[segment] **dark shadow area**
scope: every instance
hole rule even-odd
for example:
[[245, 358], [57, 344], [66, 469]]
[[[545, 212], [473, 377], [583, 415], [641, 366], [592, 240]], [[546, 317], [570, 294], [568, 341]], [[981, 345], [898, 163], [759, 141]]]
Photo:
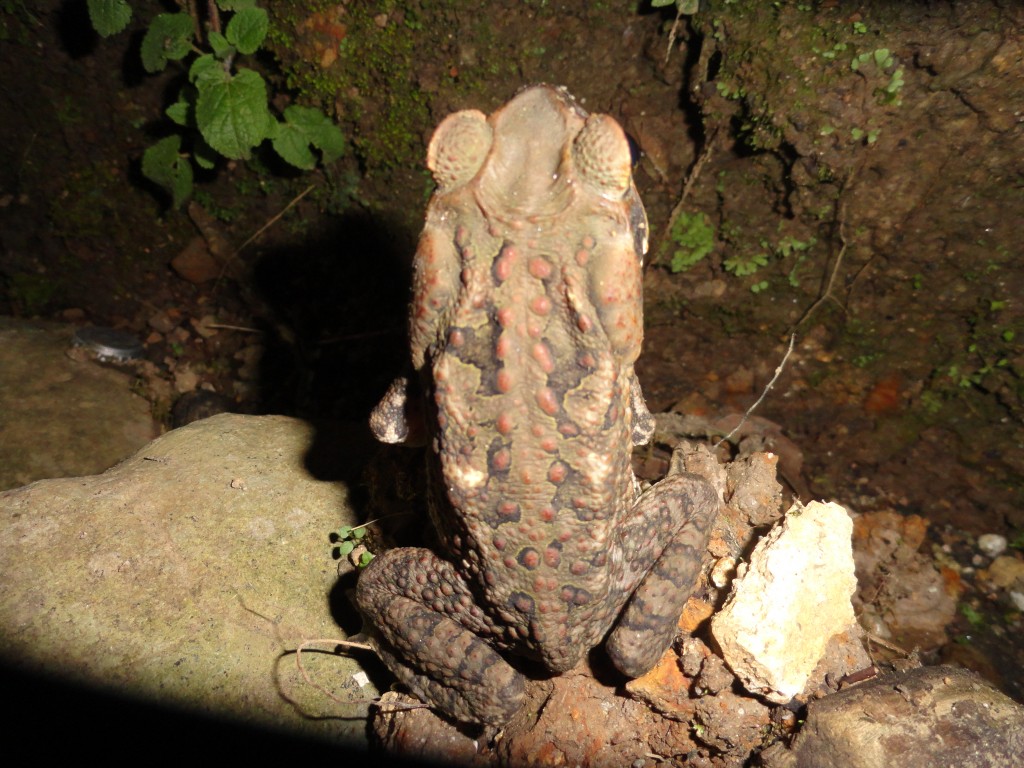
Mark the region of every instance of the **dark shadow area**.
[[91, 55], [95, 50], [101, 39], [94, 29], [89, 16], [86, 0], [66, 0], [60, 7], [56, 15], [55, 21], [57, 35], [63, 48], [72, 59], [78, 59]]
[[721, 54], [716, 52], [710, 56], [706, 72], [698, 72], [697, 65], [700, 60], [705, 42], [704, 38], [687, 21], [689, 41], [683, 52], [685, 56], [682, 67], [683, 85], [679, 92], [679, 106], [685, 116], [685, 123], [687, 127], [687, 136], [697, 149], [695, 156], [699, 156], [707, 138], [704, 133], [704, 121], [701, 103], [702, 98], [695, 96], [698, 89], [714, 88], [713, 82], [721, 63]]
[[261, 366], [262, 395], [259, 410], [264, 413], [283, 413], [318, 419], [363, 421], [396, 374], [402, 369], [407, 353], [405, 322], [413, 238], [390, 223], [366, 214], [355, 214], [335, 220], [320, 234], [302, 244], [265, 252], [253, 269], [253, 290], [258, 300], [269, 308], [264, 337], [265, 351]]
[[[42, 675], [33, 675], [4, 665], [0, 667], [0, 685], [6, 694], [19, 703], [7, 718], [14, 745], [37, 762], [61, 760], [76, 763], [89, 758], [105, 761], [114, 756], [150, 756], [158, 765], [186, 760], [208, 762], [221, 758], [260, 764], [299, 764], [311, 761], [335, 761], [341, 754], [354, 763], [369, 759], [369, 754], [354, 745], [328, 742], [244, 724], [145, 701]], [[395, 760], [389, 756], [374, 755], [373, 765], [420, 766], [426, 763]]]

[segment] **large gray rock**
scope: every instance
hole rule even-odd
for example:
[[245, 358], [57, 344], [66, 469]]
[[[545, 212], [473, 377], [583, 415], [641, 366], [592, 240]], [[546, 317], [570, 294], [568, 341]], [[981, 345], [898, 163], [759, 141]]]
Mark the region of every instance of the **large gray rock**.
[[300, 678], [292, 651], [306, 639], [342, 637], [329, 603], [345, 606], [337, 594], [338, 564], [330, 558], [328, 532], [353, 519], [343, 484], [315, 479], [304, 466], [315, 432], [310, 425], [292, 418], [223, 415], [163, 435], [117, 467], [97, 476], [45, 480], [0, 494], [0, 631], [3, 663], [34, 675], [48, 673], [63, 681], [80, 681], [140, 698], [232, 720], [342, 742], [362, 742], [366, 702], [377, 692], [354, 681], [357, 663], [339, 656], [313, 653], [302, 655], [310, 676], [336, 696], [356, 701], [339, 705]]

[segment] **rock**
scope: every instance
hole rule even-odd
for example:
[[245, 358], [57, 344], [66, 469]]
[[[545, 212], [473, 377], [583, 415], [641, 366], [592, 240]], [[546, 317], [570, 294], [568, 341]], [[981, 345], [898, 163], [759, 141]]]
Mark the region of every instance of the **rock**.
[[198, 285], [218, 278], [223, 272], [221, 266], [211, 254], [205, 240], [201, 236], [196, 236], [172, 259], [170, 265], [175, 272], [186, 281]]
[[739, 458], [727, 465], [728, 484], [726, 498], [730, 506], [743, 513], [752, 526], [762, 526], [776, 521], [782, 508], [781, 502], [782, 488], [776, 480], [777, 456], [769, 453], [760, 452]]
[[148, 325], [159, 333], [166, 335], [179, 325], [180, 319], [180, 313], [176, 312], [172, 313], [165, 310], [161, 309], [150, 316], [147, 321]]
[[829, 697], [809, 704], [805, 723], [790, 749], [777, 745], [761, 755], [765, 768], [810, 768], [814, 766], [843, 766], [847, 768], [931, 768], [935, 766], [956, 766], [962, 768], [1021, 765], [1024, 761], [1024, 708], [970, 671], [952, 667], [928, 667], [886, 676], [847, 689]]
[[802, 508], [794, 506], [777, 526], [755, 547], [749, 563], [737, 578], [724, 608], [712, 620], [712, 633], [728, 665], [749, 690], [777, 703], [786, 703], [804, 691], [831, 638], [851, 627], [855, 620], [851, 600], [856, 584], [851, 544], [852, 523], [846, 510], [834, 503], [813, 502]]
[[1008, 543], [1005, 536], [990, 533], [979, 536], [977, 543], [978, 548], [982, 553], [988, 557], [993, 558], [997, 557], [1007, 550]]
[[1019, 590], [1024, 589], [1024, 561], [1014, 556], [1005, 555], [996, 558], [982, 575], [996, 587], [1006, 589], [1015, 588]]
[[176, 401], [172, 409], [172, 421], [175, 428], [184, 426], [199, 420], [232, 410], [233, 404], [230, 399], [216, 392], [202, 389], [198, 389], [185, 393]]
[[[304, 664], [313, 681], [352, 703], [339, 705], [301, 679], [293, 651], [306, 639], [342, 637], [332, 614], [332, 603], [347, 611], [337, 586], [339, 565], [330, 558], [328, 534], [342, 522], [355, 522], [342, 485], [313, 478], [305, 466], [314, 459], [335, 467], [347, 466], [343, 457], [309, 455], [315, 430], [298, 419], [223, 414], [171, 431], [104, 475], [42, 481], [0, 494], [0, 644], [3, 662], [26, 676], [44, 675], [131, 697], [135, 708], [158, 703], [192, 713], [339, 742], [362, 743], [367, 702], [376, 692], [353, 679], [360, 668], [349, 658], [323, 653], [303, 653]], [[167, 733], [172, 742], [184, 735]]]
[[96, 361], [88, 355], [68, 356], [74, 326], [0, 319], [0, 438], [0, 489], [13, 488], [38, 479], [90, 474], [103, 471], [141, 447], [158, 434], [159, 430], [151, 415], [148, 401], [132, 393], [133, 375]]

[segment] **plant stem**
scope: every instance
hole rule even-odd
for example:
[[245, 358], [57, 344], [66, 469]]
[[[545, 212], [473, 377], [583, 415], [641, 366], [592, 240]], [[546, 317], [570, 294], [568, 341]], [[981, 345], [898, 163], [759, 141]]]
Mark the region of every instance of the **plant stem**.
[[217, 33], [221, 33], [221, 22], [218, 8], [216, 4], [215, 0], [208, 0], [207, 5], [208, 20], [209, 24], [209, 29]]

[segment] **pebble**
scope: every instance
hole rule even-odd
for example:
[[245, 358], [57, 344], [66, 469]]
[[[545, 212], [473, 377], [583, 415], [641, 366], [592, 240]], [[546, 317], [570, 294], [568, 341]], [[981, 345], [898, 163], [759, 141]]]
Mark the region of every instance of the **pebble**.
[[989, 558], [996, 558], [1006, 550], [1008, 545], [1007, 540], [1004, 536], [997, 534], [983, 534], [978, 539], [977, 546], [979, 550]]

